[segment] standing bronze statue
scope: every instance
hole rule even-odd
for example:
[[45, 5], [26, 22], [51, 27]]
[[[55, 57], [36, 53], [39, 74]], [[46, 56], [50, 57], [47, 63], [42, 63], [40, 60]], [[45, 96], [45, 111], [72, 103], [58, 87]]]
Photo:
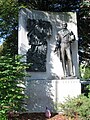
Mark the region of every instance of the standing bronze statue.
[[[70, 45], [73, 40], [75, 40], [75, 37], [72, 31], [70, 32], [67, 28], [67, 23], [65, 23], [64, 22], [63, 27], [58, 33], [57, 36], [57, 40], [56, 47], [54, 51], [54, 52], [58, 50], [59, 49], [60, 49], [61, 55], [62, 65], [65, 78], [66, 76], [74, 76], [73, 75], [73, 67], [72, 58], [71, 51], [71, 47], [70, 46], [72, 45]], [[73, 39], [71, 38], [73, 35]], [[68, 73], [68, 75], [67, 75], [67, 71]], [[68, 71], [67, 70], [68, 68]]]

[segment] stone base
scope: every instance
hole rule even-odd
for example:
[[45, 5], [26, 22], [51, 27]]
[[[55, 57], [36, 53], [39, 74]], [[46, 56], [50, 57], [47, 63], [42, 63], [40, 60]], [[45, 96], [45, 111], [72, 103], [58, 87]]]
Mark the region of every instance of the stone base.
[[28, 80], [26, 85], [26, 94], [27, 94], [29, 98], [26, 100], [27, 106], [27, 110], [28, 108], [29, 112], [44, 112], [47, 105], [51, 110], [53, 112], [57, 111], [58, 103], [60, 103], [64, 102], [67, 97], [72, 97], [70, 98], [76, 97], [81, 94], [81, 84], [79, 79], [73, 78], [75, 79], [69, 79], [53, 80]]

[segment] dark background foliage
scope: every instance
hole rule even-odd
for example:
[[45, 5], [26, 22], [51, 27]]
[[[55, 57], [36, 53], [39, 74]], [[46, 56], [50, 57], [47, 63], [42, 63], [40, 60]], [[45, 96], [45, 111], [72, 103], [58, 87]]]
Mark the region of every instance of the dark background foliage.
[[[0, 4], [0, 35], [1, 39], [3, 37], [5, 41], [3, 45], [4, 47], [3, 51], [6, 51], [6, 49], [10, 48], [13, 54], [17, 54], [18, 40], [18, 21], [18, 13], [20, 8], [22, 7], [26, 7], [30, 9], [40, 10], [44, 11], [59, 12], [69, 12], [67, 11], [77, 12], [78, 28], [78, 32], [79, 50], [79, 57], [80, 62], [85, 61], [89, 64], [90, 54], [90, 40], [89, 42], [90, 34], [90, 4], [89, 0], [68, 0], [70, 1], [66, 0], [14, 0], [13, 2], [10, 0], [9, 0], [6, 2], [5, 2], [6, 0], [1, 0], [2, 2]], [[0, 49], [1, 52], [3, 50], [1, 49]], [[7, 47], [6, 45], [7, 43]]]

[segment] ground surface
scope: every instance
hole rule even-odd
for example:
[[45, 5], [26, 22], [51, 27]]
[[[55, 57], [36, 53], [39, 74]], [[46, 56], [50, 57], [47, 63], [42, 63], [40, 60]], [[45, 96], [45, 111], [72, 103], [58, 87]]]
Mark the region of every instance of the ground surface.
[[43, 113], [33, 113], [28, 115], [28, 120], [66, 120], [64, 116], [59, 115], [55, 114], [52, 114], [52, 115], [50, 119], [45, 117], [45, 114]]
[[[9, 117], [9, 119], [8, 120], [72, 120], [70, 118], [68, 118], [65, 116], [63, 115], [52, 113], [52, 115], [51, 118], [47, 118], [45, 117], [45, 113], [23, 113], [24, 114], [16, 115], [14, 116], [14, 117], [12, 117], [11, 118]], [[73, 120], [78, 120], [77, 118], [76, 119], [73, 119]], [[17, 119], [14, 119], [17, 118]], [[15, 116], [16, 116], [16, 117]]]

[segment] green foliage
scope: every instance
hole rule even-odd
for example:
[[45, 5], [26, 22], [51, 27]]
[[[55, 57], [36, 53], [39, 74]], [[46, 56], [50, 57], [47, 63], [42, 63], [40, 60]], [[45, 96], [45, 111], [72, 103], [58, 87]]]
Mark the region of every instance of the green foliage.
[[16, 29], [16, 25], [18, 25], [17, 21], [18, 23], [18, 2], [15, 0], [0, 0], [0, 37], [6, 37], [6, 36], [11, 34], [12, 32], [12, 30]]
[[0, 45], [0, 56], [1, 56], [3, 48], [3, 45]]
[[90, 36], [89, 31], [90, 31], [89, 27], [90, 21], [90, 4], [89, 0], [83, 0], [81, 3], [80, 7], [80, 11], [78, 13], [78, 28], [79, 42], [79, 58], [80, 62], [85, 61], [89, 63], [90, 63], [90, 47], [89, 49], [90, 43], [90, 39], [89, 41]]
[[83, 80], [83, 77], [85, 73], [85, 64], [80, 64], [79, 68], [80, 76]]
[[80, 71], [80, 75], [83, 81], [84, 80], [89, 80], [90, 78], [90, 65], [87, 66], [85, 63], [81, 63], [80, 68], [79, 66]]
[[11, 53], [9, 54], [15, 54], [17, 53], [18, 35], [18, 4], [17, 0], [0, 0], [0, 38], [4, 38], [2, 39], [6, 42], [3, 44], [3, 49], [1, 53], [7, 54], [5, 53], [7, 53], [7, 49], [11, 49]]
[[72, 98], [68, 98], [65, 103], [61, 104], [60, 106], [65, 114], [68, 116], [73, 117], [75, 117], [75, 115], [79, 115], [77, 116], [81, 119], [79, 120], [90, 120], [90, 95], [87, 96], [89, 97], [83, 96], [85, 95], [81, 95], [76, 98], [70, 99]]
[[85, 67], [85, 72], [83, 78], [88, 80], [89, 78], [90, 80], [90, 66], [86, 66], [88, 67]]
[[[24, 98], [26, 98], [25, 94], [24, 96], [25, 82], [24, 77], [28, 75], [26, 74], [25, 70], [28, 66], [27, 64], [21, 61], [22, 57], [23, 56], [17, 55], [12, 57], [9, 55], [5, 55], [7, 56], [1, 56], [0, 61], [0, 118], [2, 115], [2, 118], [3, 118], [7, 111], [13, 110], [15, 111], [19, 111], [24, 110]], [[4, 120], [6, 119], [0, 119], [0, 120]]]
[[68, 0], [18, 0], [19, 4], [19, 5], [23, 5], [22, 4], [27, 6], [29, 9], [33, 9], [47, 11], [55, 11], [53, 12], [57, 11], [61, 11], [59, 12], [64, 11], [62, 12], [69, 11], [74, 11], [79, 8], [80, 2], [80, 0], [75, 1], [71, 0], [67, 1]]

